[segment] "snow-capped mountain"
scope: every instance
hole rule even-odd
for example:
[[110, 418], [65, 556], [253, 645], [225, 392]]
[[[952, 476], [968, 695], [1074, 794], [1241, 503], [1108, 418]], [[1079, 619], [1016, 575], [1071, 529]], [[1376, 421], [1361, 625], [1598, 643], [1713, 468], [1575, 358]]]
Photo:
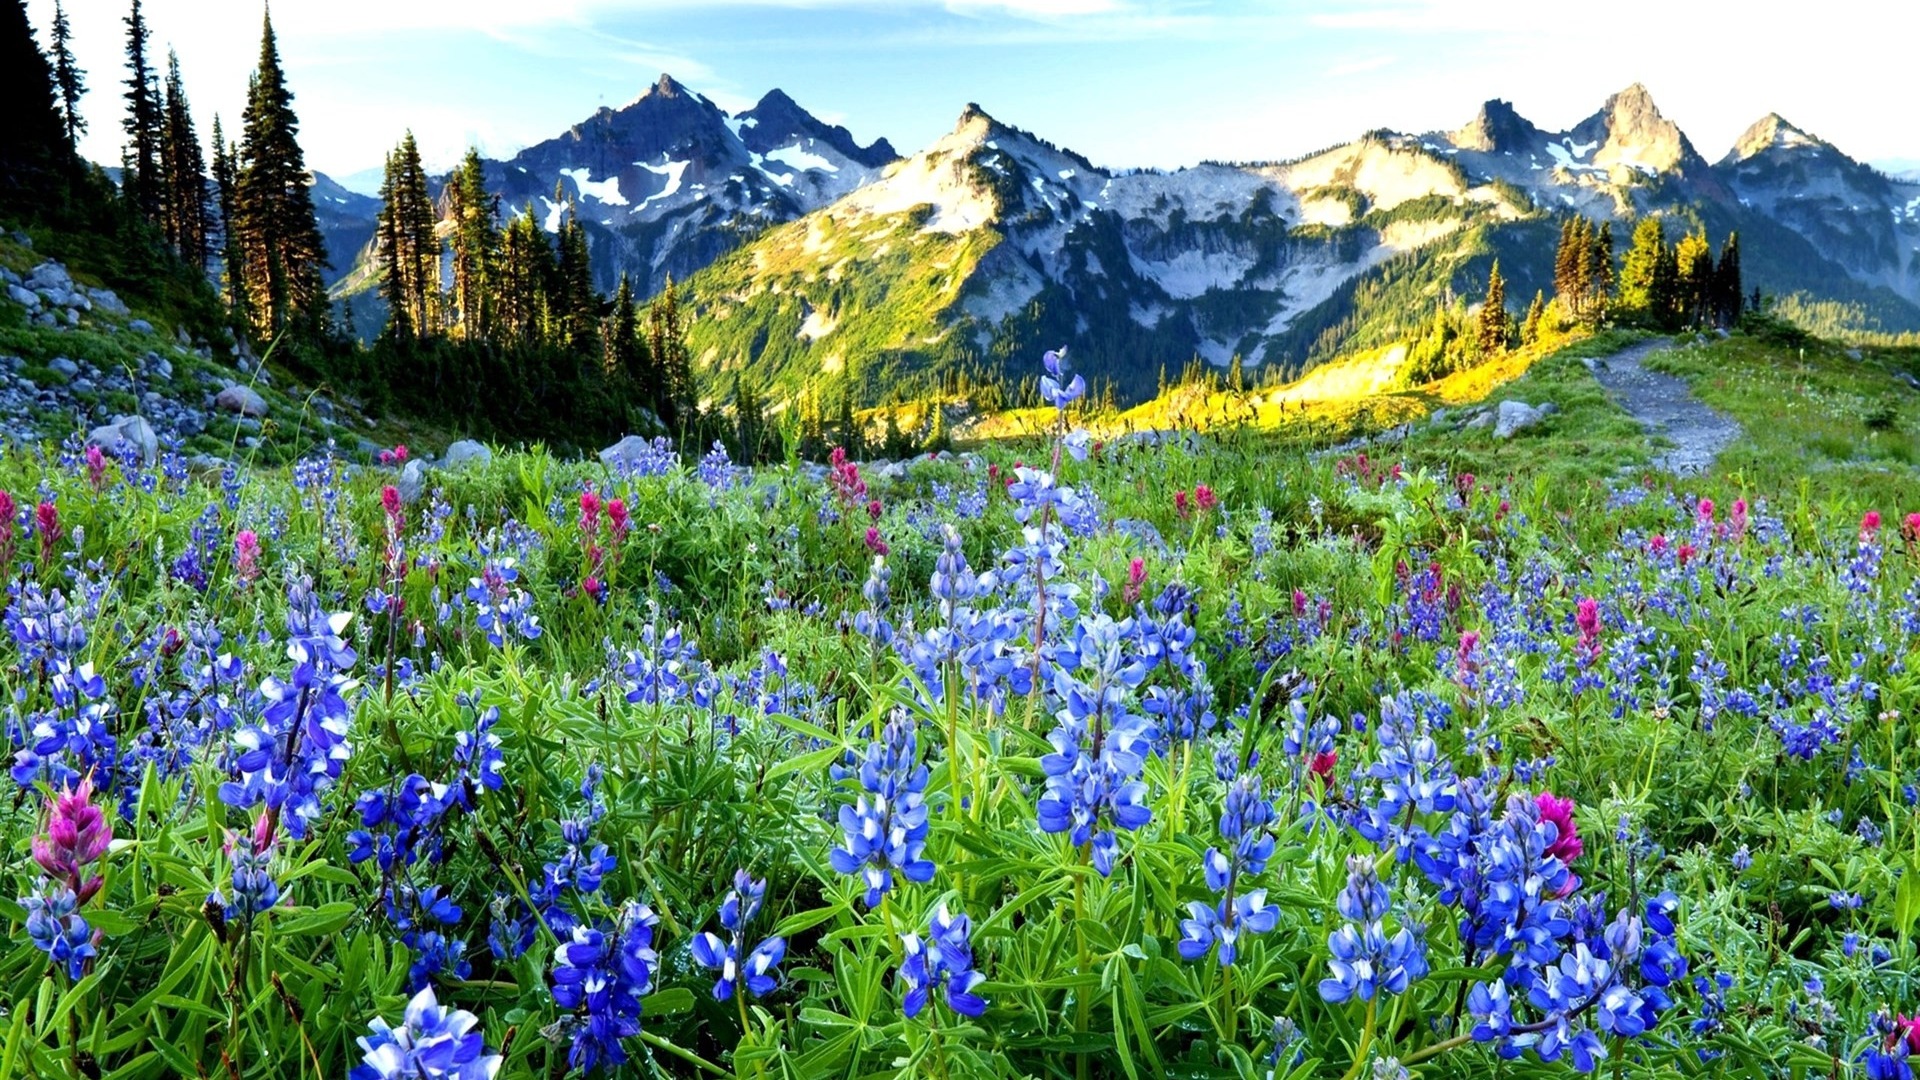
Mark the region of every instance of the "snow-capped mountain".
[[1478, 295], [1492, 257], [1499, 256], [1516, 306], [1550, 283], [1558, 213], [1573, 211], [1613, 220], [1666, 214], [1670, 238], [1704, 227], [1716, 244], [1738, 229], [1751, 284], [1853, 304], [1888, 330], [1920, 327], [1920, 185], [1891, 180], [1776, 118], [1761, 121], [1720, 164], [1710, 164], [1637, 83], [1567, 130], [1547, 132], [1498, 99], [1456, 131], [1410, 135], [1384, 130], [1293, 162], [1115, 173], [969, 107], [950, 134], [829, 206], [765, 233], [694, 278], [696, 362], [719, 381], [745, 368], [792, 395], [822, 378], [852, 378], [870, 394], [927, 386], [957, 368], [1026, 367], [1042, 347], [1073, 341], [1090, 375], [1110, 378], [1124, 397], [1150, 393], [1158, 373], [1197, 356], [1215, 364], [1278, 365], [1291, 374], [1345, 346], [1368, 345], [1444, 295]]
[[[570, 205], [587, 227], [601, 286], [610, 290], [621, 271], [632, 273], [637, 288], [650, 292], [662, 287], [667, 276], [686, 277], [761, 228], [796, 218], [856, 189], [898, 156], [883, 138], [863, 147], [844, 128], [819, 121], [779, 90], [771, 91], [752, 108], [733, 116], [665, 74], [625, 108], [603, 108], [562, 134], [529, 147], [507, 160], [484, 163], [490, 188], [500, 195], [504, 214], [530, 210], [551, 232]], [[331, 195], [342, 196], [364, 214], [354, 221], [323, 222], [333, 251], [335, 234], [358, 236], [350, 254], [371, 237], [379, 203], [331, 184]], [[355, 259], [335, 259], [335, 279], [346, 277]]]

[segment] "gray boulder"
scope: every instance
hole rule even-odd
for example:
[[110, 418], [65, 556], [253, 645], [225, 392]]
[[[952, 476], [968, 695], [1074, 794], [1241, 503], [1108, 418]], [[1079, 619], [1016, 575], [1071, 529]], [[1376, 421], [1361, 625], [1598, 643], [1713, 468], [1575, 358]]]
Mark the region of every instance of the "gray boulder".
[[1495, 421], [1492, 412], [1482, 410], [1476, 413], [1462, 425], [1463, 430], [1479, 430], [1491, 427]]
[[263, 417], [267, 415], [267, 404], [261, 396], [249, 386], [235, 384], [222, 389], [215, 397], [214, 404], [217, 408], [246, 417]]
[[459, 440], [449, 445], [445, 451], [443, 464], [445, 468], [452, 469], [461, 467], [470, 463], [484, 465], [492, 460], [491, 450], [483, 444], [473, 440]]
[[36, 291], [48, 291], [71, 292], [73, 285], [72, 278], [64, 267], [56, 262], [49, 261], [36, 266], [26, 280], [27, 287]]
[[599, 458], [607, 467], [618, 470], [635, 468], [642, 462], [650, 460], [653, 456], [651, 441], [637, 435], [628, 435], [613, 445], [602, 450], [599, 454]]
[[147, 367], [153, 376], [162, 381], [171, 382], [173, 375], [173, 368], [171, 362], [157, 353], [149, 353], [146, 358]]
[[1519, 432], [1535, 426], [1558, 411], [1557, 406], [1550, 408], [1546, 406], [1536, 407], [1520, 401], [1505, 401], [1500, 403], [1495, 414], [1494, 427], [1494, 436], [1499, 439], [1507, 439]]
[[135, 319], [130, 321], [127, 325], [128, 331], [145, 334], [152, 334], [154, 329], [151, 323], [143, 319]]
[[146, 463], [151, 464], [157, 459], [159, 441], [156, 432], [146, 419], [137, 415], [117, 415], [104, 425], [92, 429], [86, 440], [88, 446], [97, 446], [106, 451], [115, 451], [123, 441], [137, 448]]
[[7, 295], [14, 302], [21, 305], [31, 311], [37, 311], [40, 305], [40, 299], [37, 294], [16, 284], [8, 284], [7, 289]]
[[88, 294], [96, 308], [106, 313], [118, 316], [124, 316], [130, 313], [129, 308], [111, 289], [99, 289], [89, 290]]
[[426, 490], [426, 467], [418, 458], [407, 462], [400, 474], [395, 485], [403, 501], [409, 503], [416, 502]]
[[80, 369], [76, 362], [66, 357], [55, 357], [48, 365], [50, 370], [59, 374], [70, 380], [77, 377]]

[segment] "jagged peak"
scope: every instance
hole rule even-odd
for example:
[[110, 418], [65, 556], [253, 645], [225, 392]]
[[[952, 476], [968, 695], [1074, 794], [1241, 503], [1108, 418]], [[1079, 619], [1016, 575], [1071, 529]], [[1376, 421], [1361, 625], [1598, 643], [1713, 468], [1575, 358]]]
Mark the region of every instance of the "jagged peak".
[[1487, 152], [1509, 149], [1530, 143], [1540, 134], [1538, 128], [1519, 114], [1510, 102], [1496, 98], [1484, 102], [1475, 118], [1449, 135], [1449, 139], [1457, 148]]
[[1755, 122], [1737, 139], [1729, 156], [1731, 160], [1742, 161], [1770, 149], [1823, 148], [1830, 144], [1792, 124], [1776, 112], [1771, 112]]
[[669, 98], [675, 97], [685, 92], [685, 87], [668, 73], [662, 72], [657, 82], [651, 89], [650, 93]]

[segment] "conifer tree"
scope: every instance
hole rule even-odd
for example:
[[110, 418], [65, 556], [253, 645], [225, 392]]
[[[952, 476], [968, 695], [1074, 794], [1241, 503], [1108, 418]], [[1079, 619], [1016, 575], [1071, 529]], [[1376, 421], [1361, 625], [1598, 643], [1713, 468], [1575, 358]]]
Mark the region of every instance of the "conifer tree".
[[764, 407], [758, 388], [742, 374], [736, 372], [734, 384], [736, 439], [746, 462], [753, 463], [765, 460], [766, 426]]
[[1586, 321], [1596, 325], [1606, 317], [1615, 282], [1614, 259], [1614, 241], [1611, 221], [1600, 222], [1598, 230], [1592, 230], [1587, 248], [1588, 268], [1583, 281], [1584, 294], [1587, 298], [1583, 311]]
[[645, 374], [641, 369], [644, 345], [640, 337], [635, 295], [628, 275], [623, 271], [611, 302], [611, 309], [602, 327], [603, 355], [603, 372], [610, 378], [622, 380], [636, 390], [640, 389]]
[[494, 316], [501, 333], [510, 341], [525, 344], [538, 342], [545, 317], [547, 283], [553, 272], [552, 251], [544, 233], [535, 221], [532, 208], [529, 204], [522, 213], [511, 218], [502, 234], [497, 280], [492, 292]]
[[674, 431], [681, 431], [691, 427], [696, 405], [690, 358], [687, 352], [675, 283], [669, 274], [662, 292], [648, 308], [648, 354], [661, 375], [662, 394], [655, 410]]
[[1724, 242], [1714, 274], [1713, 318], [1717, 326], [1730, 327], [1738, 322], [1742, 313], [1744, 294], [1740, 262], [1739, 235], [1733, 231]]
[[1498, 355], [1506, 350], [1509, 337], [1510, 318], [1505, 306], [1505, 283], [1496, 258], [1491, 268], [1486, 297], [1479, 314], [1476, 339], [1479, 353], [1487, 357]]
[[483, 341], [490, 338], [492, 330], [492, 279], [499, 252], [498, 215], [498, 196], [486, 190], [482, 164], [477, 149], [470, 148], [464, 161], [449, 182], [446, 190], [452, 229], [450, 236], [452, 256], [453, 317], [464, 340]]
[[79, 100], [86, 93], [85, 72], [77, 64], [70, 48], [71, 29], [61, 0], [55, 0], [54, 15], [50, 36], [51, 41], [50, 60], [53, 65], [54, 81], [60, 101], [60, 110], [68, 146], [77, 155], [79, 138], [87, 130], [87, 122], [79, 111]]
[[1621, 267], [1618, 286], [1618, 304], [1621, 314], [1628, 318], [1658, 323], [1664, 319], [1663, 306], [1671, 302], [1671, 280], [1659, 280], [1663, 271], [1661, 265], [1669, 256], [1661, 223], [1657, 217], [1649, 216], [1641, 219], [1635, 229]]
[[593, 287], [590, 252], [584, 227], [578, 220], [576, 208], [569, 202], [559, 230], [553, 314], [556, 320], [553, 330], [553, 340], [576, 353], [592, 348], [592, 337], [598, 322], [599, 298]]
[[426, 177], [414, 137], [409, 131], [399, 146], [388, 155], [381, 193], [382, 207], [379, 215], [377, 236], [380, 260], [387, 273], [382, 289], [389, 306], [389, 330], [398, 336], [424, 338], [437, 330], [441, 246]]
[[176, 53], [169, 50], [164, 106], [164, 118], [161, 162], [164, 179], [162, 229], [168, 243], [187, 264], [203, 270], [209, 257], [208, 180], [205, 158], [190, 113]]
[[130, 14], [123, 20], [127, 30], [126, 54], [128, 72], [123, 96], [128, 106], [124, 129], [128, 139], [123, 155], [122, 188], [139, 214], [148, 221], [160, 223], [165, 210], [165, 178], [161, 158], [164, 135], [164, 111], [155, 74], [149, 60], [150, 32], [144, 20], [140, 0], [132, 0]]
[[1569, 320], [1577, 316], [1581, 297], [1580, 279], [1586, 268], [1586, 253], [1581, 242], [1586, 219], [1577, 216], [1563, 220], [1555, 256], [1554, 273], [1554, 285], [1557, 301]]
[[1675, 317], [1680, 324], [1697, 327], [1707, 325], [1712, 321], [1714, 290], [1714, 263], [1710, 245], [1703, 233], [1688, 233], [1677, 245], [1675, 251], [1676, 280]]
[[231, 324], [237, 327], [249, 324], [245, 306], [244, 261], [236, 224], [237, 172], [237, 148], [224, 135], [220, 119], [216, 114], [212, 129], [213, 157], [212, 178], [219, 221], [223, 284]]
[[298, 121], [292, 108], [293, 95], [287, 87], [269, 14], [264, 20], [258, 66], [251, 82], [237, 164], [235, 219], [252, 331], [259, 340], [269, 339], [290, 328], [314, 335], [325, 324], [326, 298], [319, 273], [325, 265], [325, 252], [312, 201], [310, 179], [298, 141]]
[[31, 214], [53, 202], [53, 180], [69, 158], [63, 121], [56, 103], [53, 69], [40, 49], [27, 16], [24, 0], [0, 0], [0, 106], [5, 112], [0, 118], [0, 211], [15, 210]]
[[1539, 341], [1542, 324], [1546, 316], [1546, 303], [1543, 291], [1537, 291], [1529, 307], [1521, 328], [1521, 343], [1529, 345]]

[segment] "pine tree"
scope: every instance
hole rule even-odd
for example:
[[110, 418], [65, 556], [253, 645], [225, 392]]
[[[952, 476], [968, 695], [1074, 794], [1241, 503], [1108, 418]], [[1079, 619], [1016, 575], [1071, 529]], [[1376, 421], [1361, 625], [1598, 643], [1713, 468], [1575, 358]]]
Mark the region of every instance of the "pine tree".
[[209, 255], [208, 177], [204, 155], [195, 130], [180, 73], [177, 55], [170, 49], [165, 87], [163, 138], [161, 160], [164, 182], [162, 228], [169, 246], [189, 265], [204, 269]]
[[164, 134], [164, 112], [155, 75], [148, 58], [150, 32], [145, 23], [139, 0], [132, 0], [130, 13], [123, 21], [127, 28], [126, 52], [128, 71], [123, 98], [128, 105], [124, 127], [128, 140], [123, 156], [122, 188], [139, 214], [148, 221], [161, 222], [165, 209], [165, 180], [161, 157]]
[[1738, 322], [1742, 313], [1744, 298], [1738, 232], [1731, 232], [1723, 245], [1714, 274], [1713, 318], [1716, 326], [1730, 327]]
[[922, 448], [928, 452], [936, 453], [951, 448], [951, 436], [948, 430], [944, 403], [936, 398], [929, 402], [930, 417], [927, 431]]
[[556, 284], [557, 294], [554, 299], [554, 340], [575, 353], [591, 350], [593, 334], [598, 322], [599, 297], [593, 286], [590, 252], [584, 226], [579, 222], [575, 207], [568, 203], [559, 234]]
[[662, 393], [655, 410], [673, 431], [685, 431], [691, 427], [695, 418], [696, 401], [690, 361], [685, 342], [685, 330], [680, 313], [675, 283], [669, 274], [662, 293], [654, 299], [648, 310], [648, 353], [660, 375]]
[[0, 211], [17, 210], [30, 215], [56, 201], [53, 180], [71, 156], [66, 147], [65, 128], [56, 101], [53, 69], [40, 49], [25, 10], [24, 0], [0, 0], [0, 107], [5, 109], [0, 118]]
[[482, 163], [477, 150], [470, 148], [464, 161], [449, 182], [446, 191], [453, 228], [450, 235], [452, 254], [453, 317], [464, 340], [483, 341], [490, 338], [492, 330], [492, 306], [490, 300], [493, 271], [499, 255], [498, 196], [486, 190]]
[[1635, 229], [1621, 267], [1618, 283], [1618, 306], [1622, 316], [1657, 324], [1665, 319], [1664, 305], [1671, 303], [1671, 282], [1658, 280], [1662, 272], [1661, 265], [1669, 256], [1662, 226], [1658, 218], [1650, 216], [1641, 219]]
[[1510, 317], [1505, 306], [1505, 284], [1496, 258], [1491, 268], [1486, 297], [1479, 313], [1476, 342], [1480, 354], [1488, 358], [1506, 351], [1509, 338]]
[[736, 438], [743, 460], [749, 464], [766, 460], [767, 428], [764, 409], [759, 391], [744, 375], [736, 373], [734, 381], [735, 421]]
[[69, 148], [77, 155], [79, 138], [87, 130], [87, 122], [78, 110], [79, 100], [86, 93], [85, 72], [77, 64], [70, 48], [71, 30], [61, 0], [55, 0], [54, 17], [51, 27], [51, 43], [50, 57], [54, 70], [54, 83], [59, 95], [61, 115]]
[[1532, 345], [1540, 339], [1542, 325], [1546, 316], [1546, 303], [1543, 291], [1537, 291], [1529, 307], [1521, 328], [1521, 340], [1523, 345]]
[[1597, 231], [1592, 232], [1587, 250], [1588, 266], [1583, 282], [1586, 300], [1583, 309], [1583, 316], [1588, 323], [1596, 325], [1605, 319], [1614, 287], [1614, 242], [1611, 221], [1601, 223]]
[[1697, 327], [1710, 324], [1713, 318], [1714, 282], [1714, 263], [1710, 245], [1704, 234], [1690, 233], [1680, 241], [1675, 250], [1676, 279], [1675, 316], [1680, 324]]
[[310, 179], [297, 138], [298, 122], [286, 84], [269, 15], [264, 21], [259, 62], [250, 87], [237, 166], [235, 216], [252, 330], [259, 340], [270, 339], [289, 328], [316, 335], [325, 323], [326, 297], [319, 274], [327, 262], [310, 192]]
[[417, 146], [410, 130], [397, 148], [388, 155], [380, 194], [382, 203], [377, 226], [378, 255], [387, 275], [382, 290], [389, 306], [389, 331], [399, 337], [426, 338], [437, 329], [441, 244], [435, 228], [435, 216]]
[[1568, 319], [1577, 317], [1581, 300], [1581, 278], [1586, 268], [1586, 254], [1582, 241], [1582, 228], [1586, 223], [1584, 218], [1576, 217], [1563, 220], [1555, 256], [1554, 273], [1554, 286], [1557, 300]]
[[610, 378], [622, 380], [638, 391], [644, 378], [641, 352], [644, 346], [639, 333], [639, 322], [635, 296], [628, 275], [623, 271], [611, 302], [611, 310], [604, 322], [602, 330], [604, 373]]
[[237, 326], [248, 325], [245, 303], [247, 292], [244, 281], [244, 261], [236, 225], [237, 171], [237, 151], [231, 141], [225, 138], [220, 119], [216, 114], [212, 128], [213, 156], [212, 177], [218, 213], [224, 290], [231, 324]]
[[1663, 244], [1658, 251], [1648, 294], [1649, 314], [1654, 325], [1663, 330], [1677, 330], [1684, 318], [1681, 308], [1680, 274], [1675, 249]]
[[502, 234], [497, 278], [490, 294], [495, 319], [502, 335], [515, 343], [528, 344], [538, 341], [545, 315], [547, 282], [553, 275], [552, 249], [529, 207], [510, 220]]

